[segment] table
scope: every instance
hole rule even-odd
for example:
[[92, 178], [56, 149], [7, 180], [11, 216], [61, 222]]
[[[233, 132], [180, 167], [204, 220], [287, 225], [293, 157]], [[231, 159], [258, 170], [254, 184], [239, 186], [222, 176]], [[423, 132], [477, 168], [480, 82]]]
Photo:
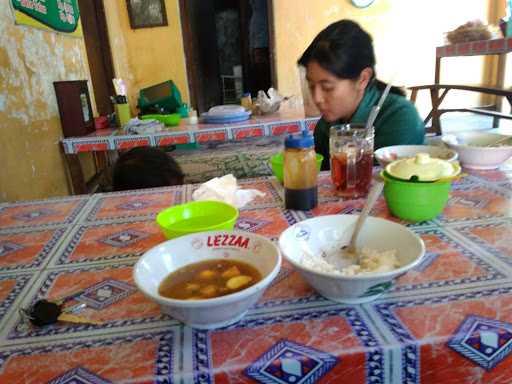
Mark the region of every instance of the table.
[[[496, 80], [494, 87], [498, 89], [503, 89], [505, 76], [506, 59], [506, 55], [512, 51], [512, 37], [488, 40], [474, 41], [436, 47], [435, 80], [435, 84], [440, 85], [441, 69], [441, 59], [449, 57], [498, 55]], [[433, 115], [432, 127], [438, 134], [440, 131], [439, 116], [435, 113]], [[440, 102], [437, 88], [432, 96], [433, 107], [435, 110]], [[496, 109], [501, 112], [501, 97], [498, 97], [496, 103]]]
[[[97, 383], [124, 382], [229, 383], [510, 383], [512, 376], [512, 197], [512, 168], [500, 171], [472, 172], [454, 184], [448, 204], [442, 215], [431, 221], [407, 225], [425, 240], [427, 252], [424, 262], [398, 280], [390, 291], [374, 302], [361, 305], [347, 305], [331, 302], [317, 295], [288, 262], [284, 262], [279, 274], [260, 300], [239, 323], [213, 331], [191, 329], [160, 313], [159, 308], [135, 289], [131, 269], [141, 254], [164, 239], [154, 222], [155, 214], [165, 207], [190, 200], [195, 185], [0, 204], [0, 383], [7, 383]], [[242, 188], [255, 188], [266, 193], [241, 209], [237, 229], [258, 233], [276, 241], [285, 228], [308, 217], [329, 214], [357, 213], [362, 207], [364, 200], [340, 200], [335, 196], [328, 173], [319, 175], [319, 207], [305, 212], [283, 210], [282, 186], [272, 177], [239, 181]], [[43, 297], [53, 298], [79, 291], [71, 304], [88, 303], [81, 316], [103, 321], [103, 325], [64, 324], [40, 328], [25, 328], [20, 321], [18, 310]], [[395, 221], [381, 196], [372, 214]]]
[[179, 144], [205, 143], [211, 141], [235, 141], [266, 136], [277, 136], [289, 133], [294, 133], [306, 128], [312, 131], [320, 117], [305, 117], [303, 112], [291, 110], [286, 110], [269, 115], [255, 116], [244, 122], [229, 124], [190, 124], [184, 119], [179, 126], [168, 128], [161, 132], [150, 134], [137, 135], [133, 134], [123, 134], [117, 129], [105, 129], [96, 131], [87, 136], [79, 137], [69, 137], [61, 140], [61, 146], [63, 150], [69, 174], [70, 183], [74, 194], [81, 194], [86, 193], [86, 184], [77, 154], [84, 152], [99, 152], [125, 150], [135, 147], [146, 146], [153, 146], [162, 147]]
[[475, 56], [488, 55], [498, 55], [498, 72], [496, 86], [497, 87], [502, 89], [504, 78], [506, 59], [506, 54], [512, 51], [512, 37], [502, 38], [487, 40], [468, 42], [436, 47], [435, 83], [440, 84], [441, 59], [445, 57]]

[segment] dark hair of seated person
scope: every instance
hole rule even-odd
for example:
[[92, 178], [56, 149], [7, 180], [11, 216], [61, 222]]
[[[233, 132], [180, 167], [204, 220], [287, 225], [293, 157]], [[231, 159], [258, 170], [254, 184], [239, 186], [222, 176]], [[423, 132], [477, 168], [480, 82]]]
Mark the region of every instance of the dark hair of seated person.
[[178, 185], [183, 185], [184, 175], [180, 167], [176, 161], [164, 151], [158, 148], [150, 147], [136, 147], [120, 155], [114, 166], [113, 173], [113, 190], [118, 191]]

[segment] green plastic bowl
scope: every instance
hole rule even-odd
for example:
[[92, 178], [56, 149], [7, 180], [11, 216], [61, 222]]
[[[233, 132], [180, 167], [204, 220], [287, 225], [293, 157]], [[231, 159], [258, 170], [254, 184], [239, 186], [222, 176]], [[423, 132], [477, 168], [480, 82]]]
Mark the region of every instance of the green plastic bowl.
[[153, 119], [157, 120], [162, 123], [166, 126], [176, 126], [180, 124], [181, 118], [180, 114], [179, 113], [175, 113], [173, 114], [150, 114], [141, 116], [141, 120]]
[[403, 181], [390, 176], [385, 171], [381, 171], [381, 176], [385, 181], [384, 192], [384, 196], [389, 209], [393, 215], [404, 220], [415, 222], [430, 220], [439, 215], [443, 210], [448, 200], [451, 187], [451, 180], [435, 182], [425, 182]]
[[232, 230], [238, 217], [239, 213], [237, 208], [229, 204], [218, 201], [196, 201], [188, 203], [174, 206], [161, 211], [156, 217], [156, 221], [162, 230], [167, 239], [172, 239], [181, 236], [193, 233], [215, 230]]
[[[283, 167], [284, 157], [282, 152], [275, 154], [270, 158], [270, 163], [272, 171], [275, 177], [282, 183], [284, 178], [283, 173]], [[324, 157], [323, 156], [323, 155], [317, 153], [316, 156], [316, 162], [318, 171], [320, 171], [322, 162]]]

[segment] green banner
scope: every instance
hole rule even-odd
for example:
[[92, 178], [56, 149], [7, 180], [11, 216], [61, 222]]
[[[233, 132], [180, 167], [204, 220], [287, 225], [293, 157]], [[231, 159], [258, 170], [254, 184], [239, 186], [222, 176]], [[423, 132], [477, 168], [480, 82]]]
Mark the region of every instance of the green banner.
[[[48, 29], [54, 30], [59, 32], [75, 34], [79, 25], [79, 17], [80, 15], [77, 0], [11, 0], [12, 5], [16, 12], [16, 23], [30, 25], [40, 27], [39, 23]], [[27, 18], [35, 21], [36, 23], [27, 22]]]

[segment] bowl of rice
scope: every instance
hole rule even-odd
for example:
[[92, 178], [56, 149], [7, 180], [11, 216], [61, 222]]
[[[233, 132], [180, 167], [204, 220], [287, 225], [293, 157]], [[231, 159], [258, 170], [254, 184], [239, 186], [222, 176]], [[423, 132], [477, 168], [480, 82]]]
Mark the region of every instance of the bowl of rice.
[[495, 169], [499, 167], [506, 161], [512, 157], [512, 136], [495, 133], [475, 131], [461, 132], [457, 134], [442, 135], [442, 141], [450, 148], [457, 151], [461, 165], [466, 168], [481, 170]]
[[343, 252], [342, 247], [348, 244], [357, 220], [358, 215], [327, 215], [305, 220], [290, 227], [282, 233], [279, 239], [279, 247], [284, 258], [293, 265], [303, 277], [319, 294], [332, 301], [353, 304], [368, 302], [376, 299], [392, 286], [394, 279], [406, 273], [421, 262], [425, 253], [425, 246], [420, 237], [405, 226], [388, 220], [374, 217], [368, 217], [358, 237], [356, 246], [358, 259]]

